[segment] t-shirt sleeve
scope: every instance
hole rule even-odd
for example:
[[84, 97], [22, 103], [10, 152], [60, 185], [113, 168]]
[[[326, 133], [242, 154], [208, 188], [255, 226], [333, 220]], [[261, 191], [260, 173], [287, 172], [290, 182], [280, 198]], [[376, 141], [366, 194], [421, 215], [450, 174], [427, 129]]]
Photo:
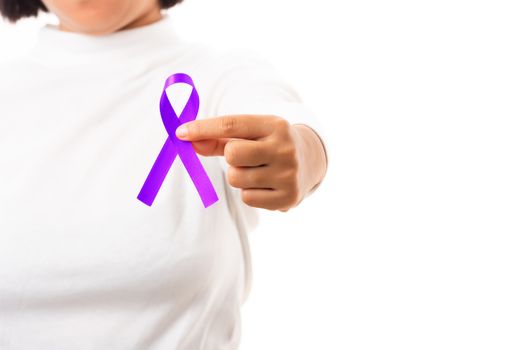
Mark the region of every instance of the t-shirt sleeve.
[[[286, 119], [292, 124], [304, 124], [311, 128], [319, 137], [322, 144], [327, 158], [327, 151], [325, 130], [316, 114], [305, 105], [297, 92], [278, 72], [273, 65], [253, 52], [247, 51], [236, 51], [228, 56], [231, 64], [230, 68], [225, 71], [220, 80], [219, 96], [217, 100], [216, 111], [218, 116], [238, 114], [249, 114], [274, 115]], [[312, 193], [321, 184], [317, 184], [308, 195]]]

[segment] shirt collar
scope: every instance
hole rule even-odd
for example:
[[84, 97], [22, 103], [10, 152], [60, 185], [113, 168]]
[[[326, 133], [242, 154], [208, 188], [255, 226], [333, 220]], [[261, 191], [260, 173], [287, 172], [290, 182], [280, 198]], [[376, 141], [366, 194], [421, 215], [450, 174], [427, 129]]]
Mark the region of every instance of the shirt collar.
[[92, 35], [59, 30], [57, 25], [47, 24], [40, 28], [35, 46], [29, 53], [29, 57], [44, 63], [62, 65], [74, 65], [104, 61], [108, 63], [122, 59], [131, 60], [135, 57], [146, 55], [151, 51], [163, 46], [172, 46], [180, 40], [175, 31], [172, 18], [167, 14], [163, 14], [161, 19], [148, 25], [127, 29], [104, 35]]

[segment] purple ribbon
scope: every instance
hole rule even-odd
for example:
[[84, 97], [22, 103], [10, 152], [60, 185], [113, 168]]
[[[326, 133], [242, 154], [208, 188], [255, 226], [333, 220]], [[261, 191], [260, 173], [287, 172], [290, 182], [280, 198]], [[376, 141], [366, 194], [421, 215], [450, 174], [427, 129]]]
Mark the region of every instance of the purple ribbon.
[[[196, 119], [199, 107], [199, 97], [191, 77], [183, 73], [178, 73], [169, 76], [166, 80], [160, 101], [160, 112], [168, 137], [163, 146], [137, 198], [145, 204], [151, 206], [177, 154], [179, 154], [181, 160], [188, 172], [200, 196], [203, 203], [206, 208], [218, 201], [218, 197], [208, 176], [190, 142], [181, 140], [176, 137], [176, 129], [182, 124]], [[171, 84], [184, 83], [189, 84], [192, 88], [192, 92], [187, 103], [179, 117], [176, 114], [170, 103], [166, 94], [166, 90]]]

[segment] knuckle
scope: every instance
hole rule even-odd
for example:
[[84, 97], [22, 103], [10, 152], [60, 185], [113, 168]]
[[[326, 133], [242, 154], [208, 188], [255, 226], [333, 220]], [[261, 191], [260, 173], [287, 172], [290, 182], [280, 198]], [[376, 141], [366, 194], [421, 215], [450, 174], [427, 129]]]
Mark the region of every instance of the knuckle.
[[288, 187], [287, 194], [287, 198], [286, 203], [288, 206], [292, 206], [299, 202], [300, 198], [300, 190], [297, 182], [296, 184], [292, 184]]
[[278, 147], [277, 152], [280, 158], [284, 158], [290, 156], [292, 152], [292, 148], [286, 145], [282, 145]]
[[299, 165], [299, 161], [298, 156], [295, 150], [290, 156], [288, 160], [288, 163], [291, 168], [296, 171], [297, 170], [298, 170]]
[[291, 186], [296, 186], [294, 185], [298, 184], [298, 172], [293, 169], [289, 169], [289, 170], [284, 172], [283, 175], [283, 181], [287, 184]]
[[235, 118], [229, 117], [224, 117], [226, 118], [222, 118], [220, 122], [220, 130], [226, 134], [230, 134], [234, 129], [236, 125], [236, 121]]
[[274, 120], [274, 127], [279, 130], [284, 131], [288, 130], [291, 126], [291, 125], [288, 120], [285, 119], [280, 117], [275, 117]]
[[295, 169], [298, 165], [298, 156], [296, 147], [292, 144], [289, 144], [284, 146], [280, 147], [278, 152], [281, 159], [285, 160], [287, 165]]

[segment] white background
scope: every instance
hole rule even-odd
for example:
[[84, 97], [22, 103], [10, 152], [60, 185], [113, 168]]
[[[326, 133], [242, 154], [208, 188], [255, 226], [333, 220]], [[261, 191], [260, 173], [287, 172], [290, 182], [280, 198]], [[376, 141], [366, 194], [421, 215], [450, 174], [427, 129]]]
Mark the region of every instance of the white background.
[[[397, 1], [381, 0], [354, 1], [332, 0], [188, 0], [171, 11], [177, 20], [179, 33], [187, 38], [221, 46], [244, 46], [255, 50], [274, 63], [278, 70], [293, 84], [324, 125], [330, 160], [328, 174], [316, 193], [288, 213], [264, 212], [259, 229], [251, 234], [254, 273], [253, 290], [243, 309], [242, 350], [292, 349], [524, 349], [524, 113], [524, 12], [520, 1], [484, 0]], [[23, 21], [15, 27], [0, 24], [0, 59], [7, 59], [28, 48], [39, 25], [53, 18], [45, 17], [38, 21]]]

